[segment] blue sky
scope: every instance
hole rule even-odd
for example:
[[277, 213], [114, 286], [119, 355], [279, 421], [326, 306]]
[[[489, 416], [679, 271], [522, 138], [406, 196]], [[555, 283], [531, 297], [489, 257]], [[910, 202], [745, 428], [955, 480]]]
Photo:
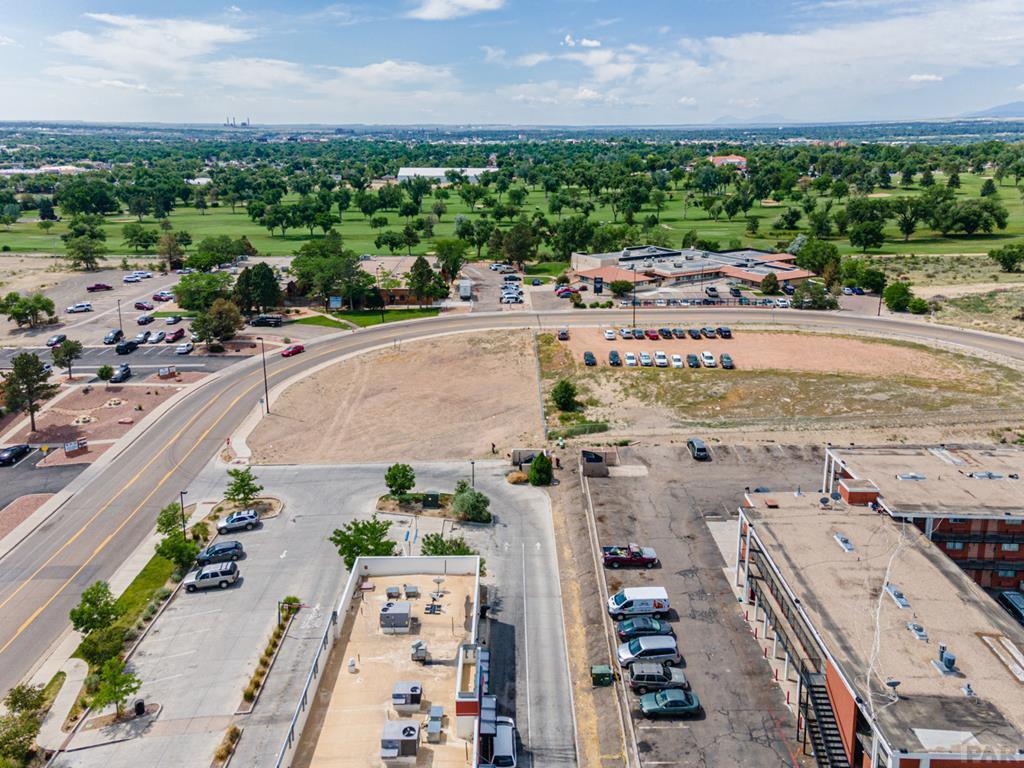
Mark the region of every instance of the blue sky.
[[383, 0], [332, 4], [307, 0], [247, 2], [39, 0], [9, 5], [0, 21], [0, 84], [4, 119], [182, 122], [220, 122], [227, 114], [261, 123], [356, 123], [682, 124], [710, 122], [729, 116], [742, 120], [771, 116], [790, 120], [837, 121], [950, 116], [1024, 98], [1024, 2], [1020, 0], [574, 0]]

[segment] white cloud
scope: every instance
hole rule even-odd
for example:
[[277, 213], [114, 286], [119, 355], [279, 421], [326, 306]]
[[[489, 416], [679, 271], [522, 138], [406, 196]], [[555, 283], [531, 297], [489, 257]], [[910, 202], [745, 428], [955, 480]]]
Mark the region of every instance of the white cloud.
[[505, 61], [506, 57], [506, 53], [505, 49], [498, 47], [494, 47], [487, 45], [481, 46], [484, 53], [484, 61], [487, 63], [499, 63]]
[[516, 58], [515, 63], [521, 66], [528, 67], [533, 67], [539, 64], [550, 60], [553, 58], [550, 54], [544, 53], [531, 53], [522, 55]]
[[10, 45], [15, 44], [16, 41], [12, 38], [8, 36], [0, 34], [0, 46]]
[[390, 59], [358, 67], [332, 67], [326, 68], [335, 74], [333, 85], [357, 85], [365, 89], [401, 89], [453, 80], [452, 71], [448, 67], [426, 65], [418, 62], [395, 60]]
[[692, 107], [696, 106], [697, 102], [696, 98], [691, 96], [683, 96], [677, 99], [677, 103], [685, 107]]
[[270, 90], [281, 87], [288, 87], [301, 85], [307, 82], [308, 78], [302, 67], [295, 63], [276, 59], [256, 58], [232, 58], [212, 62], [206, 66], [206, 72], [213, 81], [225, 87], [243, 89]]
[[447, 20], [487, 11], [497, 10], [503, 7], [505, 0], [420, 0], [420, 4], [408, 13], [409, 17], [425, 20]]
[[586, 38], [585, 37], [580, 39], [579, 44], [581, 47], [590, 48], [596, 48], [601, 46], [601, 42], [599, 40]]
[[911, 74], [908, 78], [909, 81], [915, 83], [920, 83], [943, 82], [943, 77], [936, 74]]
[[657, 32], [662, 35], [668, 34], [671, 30], [671, 27], [667, 25], [663, 25], [657, 28]]
[[566, 34], [561, 43], [562, 46], [567, 47], [576, 47], [576, 42], [574, 38], [571, 34]]

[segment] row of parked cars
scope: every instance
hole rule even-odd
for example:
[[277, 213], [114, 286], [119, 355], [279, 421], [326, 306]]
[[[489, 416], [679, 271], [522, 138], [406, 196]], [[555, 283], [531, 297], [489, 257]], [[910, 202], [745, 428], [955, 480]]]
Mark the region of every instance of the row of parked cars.
[[[193, 593], [199, 590], [215, 588], [226, 589], [237, 581], [241, 576], [237, 561], [245, 557], [245, 551], [241, 542], [235, 540], [214, 542], [199, 553], [196, 560], [197, 568], [185, 576], [183, 586], [187, 592]], [[220, 535], [238, 531], [251, 531], [262, 525], [258, 511], [253, 508], [232, 513], [218, 523], [217, 528]]]
[[[646, 351], [642, 351], [638, 353], [628, 352], [621, 356], [617, 350], [610, 350], [608, 357], [608, 364], [613, 367], [664, 367], [683, 368], [684, 364], [683, 356], [679, 354], [667, 355], [664, 351], [657, 350], [652, 354]], [[723, 353], [718, 358], [709, 351], [687, 354], [685, 360], [686, 367], [693, 368], [717, 368], [720, 362], [722, 369], [731, 370], [735, 368], [734, 361], [728, 353]], [[592, 367], [597, 365], [597, 358], [591, 351], [583, 352], [583, 361], [586, 366]]]
[[[671, 609], [667, 591], [662, 587], [628, 587], [618, 591], [608, 599], [607, 610], [616, 623], [615, 632], [617, 641], [616, 660], [631, 690], [639, 695], [639, 707], [641, 715], [648, 718], [661, 717], [691, 717], [701, 714], [701, 703], [681, 668], [682, 658], [673, 626], [668, 620]], [[635, 567], [652, 568], [660, 564], [654, 548], [629, 544], [602, 548], [603, 563], [607, 568]]]

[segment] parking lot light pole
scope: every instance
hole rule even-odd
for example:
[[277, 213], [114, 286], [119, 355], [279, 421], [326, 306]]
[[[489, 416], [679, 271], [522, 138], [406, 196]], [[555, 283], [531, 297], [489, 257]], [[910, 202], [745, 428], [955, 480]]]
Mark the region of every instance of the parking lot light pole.
[[266, 414], [270, 414], [268, 385], [266, 363], [264, 338], [258, 335], [257, 340], [260, 341], [264, 382]]
[[636, 328], [636, 285], [635, 264], [634, 269], [632, 277], [633, 279], [632, 302], [631, 300], [632, 308], [632, 324], [633, 328]]
[[189, 492], [186, 490], [180, 490], [179, 493], [181, 520], [183, 539], [186, 535], [186, 526], [185, 509], [184, 496]]
[[119, 328], [123, 336], [123, 325], [121, 311], [121, 300], [117, 298], [117, 307], [119, 324]]
[[475, 488], [475, 460], [470, 460], [471, 468], [471, 487]]

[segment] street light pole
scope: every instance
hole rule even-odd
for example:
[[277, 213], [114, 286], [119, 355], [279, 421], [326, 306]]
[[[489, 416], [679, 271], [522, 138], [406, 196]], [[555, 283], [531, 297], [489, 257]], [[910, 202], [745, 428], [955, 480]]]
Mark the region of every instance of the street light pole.
[[186, 490], [180, 490], [179, 495], [181, 519], [183, 538], [186, 536], [186, 522], [185, 511], [184, 496], [189, 492]]
[[264, 379], [265, 399], [266, 414], [270, 415], [269, 399], [269, 395], [267, 375], [264, 338], [258, 335], [257, 339], [261, 344], [261, 350], [263, 374]]
[[117, 298], [117, 307], [119, 324], [119, 328], [123, 336], [123, 325], [121, 311], [121, 300]]
[[632, 325], [634, 329], [636, 326], [636, 281], [635, 266], [634, 264], [632, 279], [633, 277], [632, 305]]
[[471, 487], [475, 488], [475, 460], [470, 460], [471, 468]]

